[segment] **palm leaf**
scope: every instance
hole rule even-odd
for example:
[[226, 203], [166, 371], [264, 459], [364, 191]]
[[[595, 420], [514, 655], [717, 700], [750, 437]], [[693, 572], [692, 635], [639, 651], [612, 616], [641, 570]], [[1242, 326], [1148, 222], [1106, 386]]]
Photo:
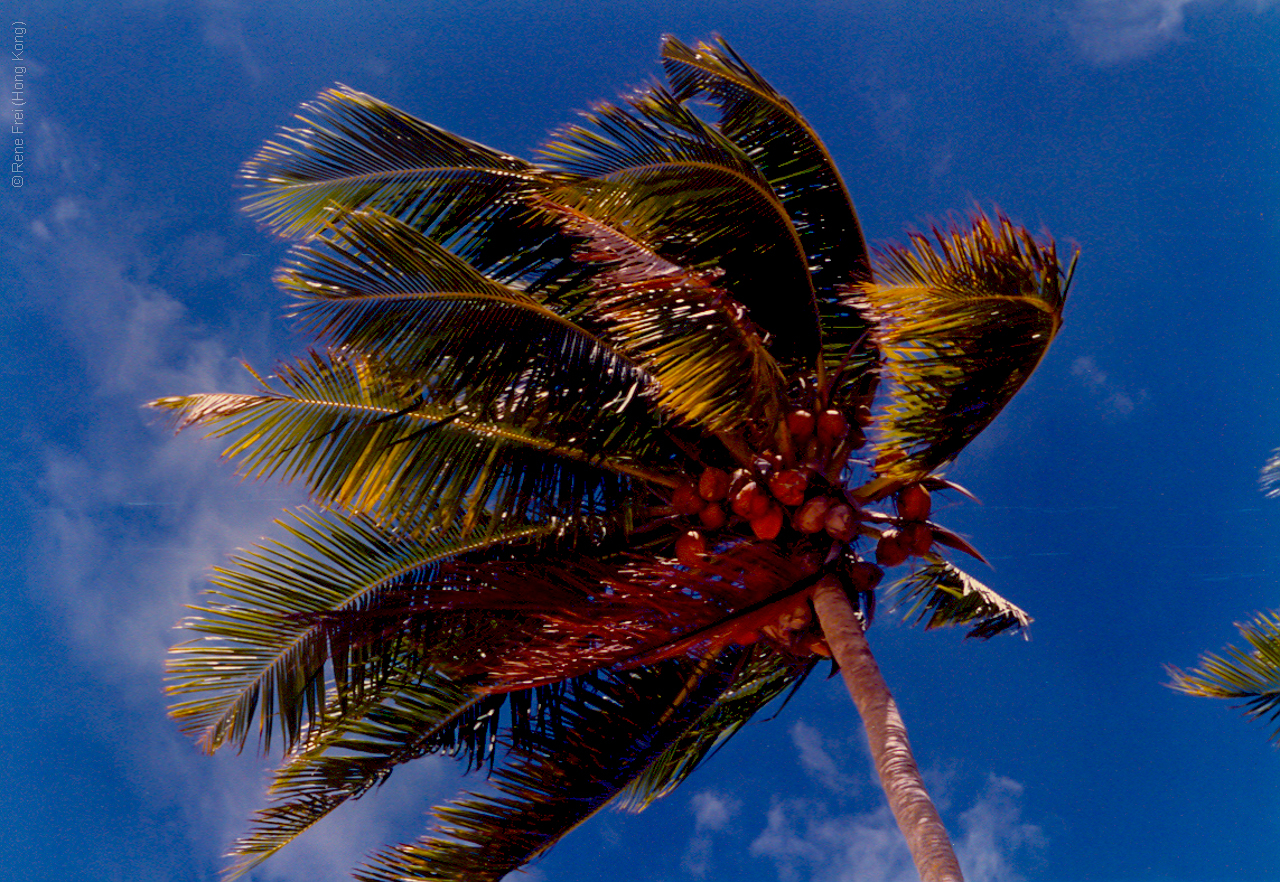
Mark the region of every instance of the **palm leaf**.
[[669, 36], [663, 40], [663, 65], [674, 95], [682, 102], [700, 97], [720, 109], [719, 133], [737, 145], [759, 171], [781, 201], [797, 233], [807, 259], [822, 320], [828, 370], [856, 344], [866, 328], [866, 321], [846, 303], [841, 291], [849, 285], [871, 279], [868, 251], [850, 195], [825, 145], [800, 113], [722, 40], [692, 48]]
[[669, 794], [762, 710], [784, 692], [797, 688], [817, 662], [817, 657], [799, 658], [778, 651], [767, 643], [757, 643], [751, 649], [745, 661], [728, 687], [692, 726], [677, 739], [638, 776], [630, 783], [620, 797], [620, 808], [637, 812], [649, 806], [652, 802]]
[[509, 156], [439, 129], [363, 93], [341, 86], [325, 91], [299, 110], [300, 128], [285, 128], [243, 167], [242, 175], [255, 191], [244, 209], [279, 235], [305, 238], [328, 224], [332, 209], [375, 209], [398, 218], [444, 241], [489, 224], [520, 208], [519, 195], [539, 187], [540, 172], [527, 161]]
[[1058, 330], [1071, 272], [1062, 270], [1054, 243], [1042, 244], [1001, 216], [994, 225], [987, 217], [976, 216], [967, 232], [955, 227], [945, 232], [935, 230], [936, 244], [921, 234], [912, 237], [913, 250], [892, 248], [878, 254], [877, 282], [858, 285], [853, 300], [876, 325], [875, 340], [883, 356], [882, 377], [894, 385], [876, 425], [880, 435], [873, 447], [881, 463], [891, 462], [880, 474], [907, 480], [921, 478], [954, 458], [1002, 410], [1040, 362]]
[[671, 663], [627, 672], [602, 674], [585, 682], [562, 706], [561, 729], [512, 751], [510, 759], [492, 774], [493, 794], [473, 794], [436, 811], [441, 823], [433, 835], [383, 851], [355, 876], [363, 882], [401, 882], [405, 880], [498, 880], [541, 854], [615, 798], [707, 712], [732, 681], [742, 656], [740, 651], [692, 663]]
[[[1243, 700], [1242, 708], [1248, 717], [1275, 723], [1280, 719], [1280, 612], [1259, 613], [1251, 622], [1236, 624], [1249, 648], [1228, 647], [1223, 655], [1208, 653], [1201, 655], [1197, 668], [1187, 672], [1172, 667], [1168, 669], [1173, 679], [1172, 688], [1194, 696]], [[1280, 726], [1270, 733], [1270, 740], [1280, 745]]]
[[367, 682], [390, 675], [403, 634], [393, 633], [380, 640], [369, 634], [359, 641], [347, 640], [325, 624], [324, 616], [368, 608], [408, 579], [450, 557], [550, 533], [550, 528], [519, 527], [498, 532], [481, 541], [456, 531], [435, 533], [429, 540], [395, 539], [368, 522], [335, 515], [303, 514], [280, 524], [292, 542], [273, 541], [234, 558], [230, 567], [219, 569], [210, 601], [183, 624], [198, 637], [172, 649], [167, 693], [184, 699], [170, 709], [186, 732], [198, 733], [209, 752], [227, 743], [243, 746], [256, 719], [264, 749], [268, 748], [276, 725], [282, 729], [288, 747], [297, 744], [308, 724], [315, 726], [334, 698], [327, 695], [329, 681], [335, 682], [340, 696], [359, 702]]
[[1271, 453], [1262, 470], [1259, 480], [1262, 489], [1265, 495], [1272, 498], [1280, 497], [1280, 448]]
[[[636, 499], [629, 489], [637, 478], [674, 486], [677, 480], [638, 463], [648, 461], [663, 439], [656, 431], [624, 433], [601, 414], [601, 407], [584, 408], [600, 417], [598, 422], [558, 442], [545, 422], [526, 425], [525, 414], [515, 409], [499, 417], [474, 412], [448, 388], [439, 402], [414, 391], [407, 394], [394, 382], [353, 357], [323, 357], [314, 353], [308, 360], [277, 370], [283, 390], [265, 389], [258, 395], [173, 397], [152, 402], [152, 406], [175, 411], [179, 430], [195, 423], [211, 427], [213, 435], [235, 438], [223, 455], [238, 462], [242, 475], [304, 480], [315, 499], [403, 526], [450, 525], [458, 516], [475, 522], [485, 508], [506, 512], [516, 522], [578, 519], [612, 510], [625, 514]], [[571, 433], [579, 411], [568, 406], [549, 416]]]
[[491, 757], [506, 696], [480, 695], [461, 683], [432, 672], [406, 679], [401, 677], [381, 682], [359, 706], [342, 708], [336, 700], [329, 703], [323, 722], [312, 728], [275, 774], [270, 790], [273, 804], [256, 812], [250, 832], [236, 842], [231, 853], [239, 859], [228, 875], [235, 879], [264, 861], [350, 799], [358, 799], [383, 783], [399, 765], [430, 754], [463, 755], [468, 767], [479, 768]]
[[776, 424], [781, 415], [784, 377], [744, 308], [703, 274], [688, 270], [665, 260], [630, 237], [569, 208], [561, 208], [566, 230], [584, 241], [579, 258], [604, 268], [593, 280], [593, 302], [585, 316], [605, 324], [601, 332], [637, 361], [654, 380], [656, 401], [690, 425], [699, 425], [712, 432], [737, 432], [754, 423]]
[[[328, 236], [296, 246], [277, 281], [296, 298], [305, 330], [339, 348], [355, 350], [380, 362], [380, 369], [408, 378], [427, 376], [441, 399], [465, 394], [469, 406], [485, 413], [499, 406], [509, 419], [528, 422], [538, 410], [567, 416], [578, 408], [595, 407], [597, 421], [623, 416], [622, 434], [633, 435], [652, 419], [639, 404], [651, 380], [608, 343], [548, 308], [529, 293], [489, 279], [431, 239], [391, 217], [374, 212], [357, 212], [342, 216]], [[624, 399], [632, 403], [629, 411], [609, 406]]]
[[815, 351], [819, 330], [806, 257], [790, 218], [777, 196], [746, 155], [663, 90], [653, 88], [632, 98], [627, 106], [601, 105], [585, 117], [590, 125], [563, 128], [542, 151], [557, 169], [575, 178], [550, 197], [622, 232], [670, 262], [699, 271], [722, 272], [719, 282], [749, 311], [752, 321], [768, 332], [772, 349], [779, 358], [808, 357]]
[[694, 570], [670, 560], [629, 554], [606, 555], [599, 549], [569, 551], [546, 549], [527, 555], [453, 562], [442, 567], [426, 591], [418, 591], [398, 605], [407, 620], [457, 613], [496, 614], [538, 624], [518, 642], [494, 648], [456, 668], [486, 690], [504, 692], [553, 683], [603, 669], [631, 668], [667, 659], [705, 655], [732, 643], [737, 635], [752, 634], [791, 612], [818, 577], [762, 542], [743, 541], [722, 550]]
[[948, 563], [937, 561], [928, 564], [889, 588], [888, 593], [897, 606], [906, 608], [904, 617], [923, 624], [928, 629], [964, 624], [970, 629], [966, 637], [986, 639], [1010, 629], [1023, 632], [1033, 620], [1024, 611], [969, 575]]

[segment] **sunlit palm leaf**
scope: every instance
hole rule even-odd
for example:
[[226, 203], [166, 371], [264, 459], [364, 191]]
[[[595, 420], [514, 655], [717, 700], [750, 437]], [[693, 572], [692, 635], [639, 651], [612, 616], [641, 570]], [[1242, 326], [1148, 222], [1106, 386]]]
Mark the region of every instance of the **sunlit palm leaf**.
[[402, 882], [406, 879], [495, 882], [539, 855], [615, 798], [707, 712], [730, 684], [742, 657], [740, 651], [705, 660], [695, 665], [674, 663], [593, 678], [593, 688], [582, 688], [562, 706], [562, 730], [554, 737], [537, 738], [513, 754], [490, 778], [496, 793], [470, 796], [436, 811], [442, 822], [435, 835], [385, 851], [355, 875], [364, 882]]
[[963, 624], [970, 629], [966, 636], [986, 639], [1008, 630], [1024, 631], [1033, 620], [1024, 611], [972, 577], [947, 563], [935, 562], [920, 568], [888, 590], [897, 605], [905, 608], [905, 618], [913, 618], [929, 629]]
[[829, 365], [837, 365], [848, 349], [858, 341], [867, 324], [841, 297], [843, 287], [870, 279], [869, 255], [850, 195], [821, 139], [797, 110], [722, 40], [715, 44], [701, 43], [692, 48], [669, 36], [663, 42], [663, 65], [675, 96], [681, 100], [700, 98], [720, 108], [719, 131], [743, 151], [781, 200], [797, 232], [807, 258], [823, 322], [824, 341]]
[[774, 352], [787, 359], [812, 355], [820, 332], [806, 258], [788, 214], [766, 180], [738, 148], [663, 91], [654, 89], [634, 97], [627, 107], [603, 105], [587, 116], [590, 126], [572, 126], [560, 131], [543, 152], [561, 169], [584, 179], [555, 192], [554, 198], [624, 233], [667, 260], [694, 270], [711, 270], [723, 273], [718, 282], [747, 308], [753, 321], [770, 335]]
[[713, 432], [735, 432], [751, 424], [775, 424], [781, 416], [784, 377], [743, 307], [704, 275], [673, 264], [622, 233], [570, 209], [562, 209], [566, 230], [585, 241], [579, 257], [604, 268], [593, 280], [593, 302], [586, 315], [605, 324], [602, 333], [637, 360], [653, 379], [657, 401], [689, 424], [700, 425]]
[[230, 567], [219, 569], [211, 601], [183, 624], [196, 637], [174, 649], [169, 669], [168, 693], [181, 699], [170, 711], [186, 731], [199, 734], [208, 751], [227, 743], [242, 746], [256, 722], [265, 749], [277, 724], [289, 747], [295, 744], [308, 724], [314, 724], [326, 710], [328, 685], [336, 679], [340, 691], [358, 702], [366, 680], [386, 675], [386, 663], [395, 659], [396, 633], [378, 641], [371, 634], [359, 643], [335, 640], [333, 630], [324, 626], [323, 615], [366, 609], [408, 576], [456, 555], [549, 533], [549, 528], [523, 527], [500, 532], [485, 540], [462, 536], [458, 531], [439, 532], [427, 540], [396, 539], [368, 523], [331, 514], [309, 514], [279, 524], [291, 537], [289, 542], [274, 541], [234, 558]]
[[342, 86], [325, 91], [300, 109], [301, 128], [285, 128], [243, 167], [243, 175], [256, 192], [245, 209], [280, 235], [295, 237], [311, 235], [327, 223], [332, 209], [378, 209], [446, 241], [469, 227], [483, 227], [495, 218], [520, 207], [520, 194], [539, 187], [540, 172], [526, 161], [493, 150], [430, 125], [365, 94]]
[[882, 379], [893, 386], [876, 426], [880, 433], [874, 448], [881, 461], [907, 454], [881, 473], [910, 479], [921, 477], [949, 461], [998, 415], [1039, 363], [1059, 328], [1071, 270], [1063, 271], [1054, 243], [1041, 244], [1002, 216], [995, 222], [977, 215], [968, 230], [935, 231], [936, 243], [921, 234], [912, 237], [913, 250], [892, 247], [878, 256], [875, 282], [858, 285], [854, 300], [876, 324], [875, 339], [883, 355]]
[[[1170, 667], [1174, 688], [1195, 696], [1243, 700], [1242, 708], [1249, 717], [1274, 723], [1280, 719], [1280, 612], [1259, 613], [1251, 622], [1236, 624], [1249, 648], [1227, 647], [1225, 656], [1208, 653], [1201, 656], [1198, 667], [1187, 672]], [[1269, 736], [1273, 742], [1280, 744], [1280, 727], [1276, 727]]]
[[[485, 507], [506, 512], [516, 522], [575, 519], [616, 509], [623, 514], [634, 495], [627, 492], [634, 477], [673, 485], [676, 480], [643, 466], [659, 436], [618, 433], [601, 412], [601, 426], [586, 428], [560, 442], [545, 427], [474, 413], [451, 393], [444, 403], [406, 392], [359, 360], [313, 355], [309, 360], [277, 370], [283, 390], [267, 389], [255, 396], [190, 396], [161, 399], [151, 406], [175, 411], [179, 429], [197, 421], [215, 434], [236, 439], [223, 455], [237, 462], [244, 476], [304, 480], [316, 500], [406, 526], [448, 525], [460, 516], [474, 521]], [[572, 407], [550, 415], [564, 425], [575, 415]]]

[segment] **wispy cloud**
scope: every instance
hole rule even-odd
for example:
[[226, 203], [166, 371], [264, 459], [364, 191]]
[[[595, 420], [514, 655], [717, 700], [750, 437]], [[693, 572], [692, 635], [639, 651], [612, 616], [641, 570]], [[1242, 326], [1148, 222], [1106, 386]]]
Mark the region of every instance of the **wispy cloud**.
[[682, 860], [682, 868], [694, 878], [702, 879], [707, 877], [713, 861], [714, 834], [725, 831], [741, 808], [741, 801], [717, 792], [708, 790], [695, 793], [689, 803], [695, 818], [694, 831]]
[[855, 776], [845, 773], [828, 750], [822, 732], [802, 721], [797, 721], [792, 727], [790, 733], [792, 741], [797, 750], [800, 764], [806, 773], [821, 786], [844, 795], [850, 795], [859, 789], [859, 781]]
[[[833, 813], [827, 801], [808, 799], [786, 799], [777, 801], [768, 811], [766, 827], [751, 844], [751, 854], [771, 859], [782, 882], [851, 882], [873, 878], [885, 882], [910, 882], [918, 878], [901, 832], [887, 807], [859, 814]], [[966, 879], [972, 882], [1015, 882], [1023, 878], [1016, 869], [1020, 861], [1032, 861], [1046, 840], [1040, 827], [1023, 820], [1020, 802], [1021, 786], [1006, 778], [992, 777], [985, 788], [959, 816], [959, 832], [954, 845]]]
[[[750, 854], [771, 861], [781, 882], [852, 882], [871, 878], [883, 882], [908, 882], [919, 879], [902, 835], [887, 805], [858, 812], [842, 811], [839, 796], [827, 798], [775, 798], [767, 814], [766, 826], [750, 844]], [[1011, 779], [993, 775], [968, 800], [966, 806], [955, 812], [957, 782], [955, 774], [932, 775], [930, 785], [946, 822], [958, 834], [953, 837], [957, 856], [970, 882], [1017, 882], [1020, 867], [1034, 862], [1046, 840], [1040, 827], [1024, 820], [1021, 805], [1023, 787]], [[792, 728], [798, 763], [808, 771], [847, 778], [822, 746], [820, 734], [808, 726]]]
[[[1185, 26], [1188, 8], [1198, 5], [1206, 7], [1217, 5], [1216, 0], [1081, 0], [1062, 16], [1080, 51], [1089, 59], [1102, 67], [1151, 56], [1165, 46], [1188, 39]], [[1239, 0], [1238, 5], [1261, 12], [1273, 5], [1275, 0]]]
[[1101, 369], [1093, 357], [1088, 355], [1077, 357], [1072, 364], [1071, 373], [1081, 381], [1092, 396], [1099, 401], [1102, 415], [1107, 420], [1119, 420], [1131, 416], [1146, 399], [1147, 394], [1145, 390], [1132, 391], [1114, 380], [1105, 371]]
[[1015, 858], [1034, 862], [1038, 852], [1048, 843], [1041, 827], [1023, 820], [1021, 802], [1023, 786], [1009, 778], [992, 775], [978, 799], [959, 816], [961, 835], [956, 845], [958, 858], [969, 882], [999, 882], [1021, 878], [1014, 868]]
[[[144, 201], [129, 181], [91, 173], [97, 165], [91, 152], [77, 150], [54, 119], [44, 120], [51, 137], [41, 169], [21, 198], [0, 209], [13, 235], [7, 246], [26, 287], [23, 305], [43, 332], [27, 354], [44, 380], [27, 406], [30, 416], [16, 433], [38, 471], [31, 488], [37, 538], [30, 550], [30, 598], [50, 610], [61, 625], [60, 637], [71, 649], [67, 674], [97, 681], [113, 715], [129, 717], [129, 739], [115, 748], [134, 785], [150, 804], [166, 805], [189, 833], [191, 852], [209, 863], [195, 874], [210, 875], [221, 850], [244, 829], [249, 813], [263, 802], [264, 764], [249, 756], [204, 757], [164, 718], [161, 667], [177, 621], [205, 587], [212, 566], [270, 529], [271, 517], [300, 500], [300, 493], [277, 485], [242, 485], [216, 457], [218, 447], [194, 434], [173, 439], [140, 404], [162, 394], [249, 387], [251, 382], [217, 329], [202, 326], [176, 293], [178, 286], [212, 285], [226, 294], [230, 277], [250, 269], [214, 231], [185, 226]], [[458, 782], [449, 762], [426, 760], [401, 771], [365, 799], [344, 808], [262, 869], [256, 878], [284, 882], [337, 882], [374, 847], [424, 832], [430, 805], [453, 794]], [[257, 340], [236, 339], [253, 361], [266, 359], [264, 334]]]

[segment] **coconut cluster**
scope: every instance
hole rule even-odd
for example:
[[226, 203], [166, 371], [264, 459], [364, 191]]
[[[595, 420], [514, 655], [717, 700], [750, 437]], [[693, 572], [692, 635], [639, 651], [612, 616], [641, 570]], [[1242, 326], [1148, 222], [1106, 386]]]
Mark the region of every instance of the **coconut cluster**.
[[[751, 467], [730, 472], [710, 465], [675, 488], [670, 499], [673, 512], [689, 522], [689, 528], [675, 540], [675, 555], [678, 563], [691, 569], [701, 568], [723, 539], [748, 533], [761, 541], [775, 542], [811, 586], [832, 580], [850, 595], [873, 592], [883, 576], [883, 567], [901, 566], [909, 557], [927, 554], [935, 541], [928, 519], [931, 507], [930, 491], [919, 483], [906, 484], [895, 493], [896, 517], [864, 510], [857, 499], [831, 477], [831, 464], [841, 463], [864, 446], [863, 424], [870, 419], [868, 409], [861, 408], [852, 424], [841, 411], [796, 409], [787, 414], [785, 452], [762, 451]], [[796, 653], [830, 654], [814, 620], [807, 590], [769, 607], [765, 622], [755, 615], [743, 620], [743, 630], [733, 636], [733, 642], [747, 644], [766, 638]], [[861, 537], [875, 538], [874, 563], [863, 559], [852, 546]]]

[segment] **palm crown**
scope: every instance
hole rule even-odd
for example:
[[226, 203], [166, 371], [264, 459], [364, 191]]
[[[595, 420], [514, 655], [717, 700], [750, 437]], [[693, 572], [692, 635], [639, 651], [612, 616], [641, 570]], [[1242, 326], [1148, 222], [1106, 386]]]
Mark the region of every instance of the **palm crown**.
[[826, 149], [798, 112], [722, 42], [689, 47], [668, 38], [662, 50], [666, 80], [559, 131], [533, 163], [463, 140], [345, 86], [324, 92], [244, 168], [254, 192], [246, 209], [275, 233], [299, 240], [277, 278], [319, 348], [277, 369], [258, 394], [206, 394], [160, 399], [182, 428], [198, 424], [232, 440], [226, 452], [245, 475], [303, 480], [318, 506], [281, 521], [282, 538], [238, 555], [219, 575], [170, 666], [175, 716], [210, 749], [281, 735], [288, 756], [250, 833], [236, 845], [242, 872], [406, 761], [441, 752], [490, 770], [491, 791], [440, 808], [441, 828], [417, 842], [383, 851], [358, 877], [501, 879], [613, 799], [638, 808], [674, 787], [762, 707], [798, 684], [831, 649], [808, 600], [817, 585], [837, 585], [869, 623], [882, 568], [915, 561], [895, 593], [928, 626], [964, 622], [980, 637], [1028, 623], [1025, 614], [944, 560], [938, 545], [976, 554], [962, 538], [929, 520], [929, 492], [953, 487], [937, 472], [991, 421], [1036, 366], [1057, 330], [1069, 279], [1053, 247], [1000, 218], [977, 217], [870, 255], [847, 191]]

